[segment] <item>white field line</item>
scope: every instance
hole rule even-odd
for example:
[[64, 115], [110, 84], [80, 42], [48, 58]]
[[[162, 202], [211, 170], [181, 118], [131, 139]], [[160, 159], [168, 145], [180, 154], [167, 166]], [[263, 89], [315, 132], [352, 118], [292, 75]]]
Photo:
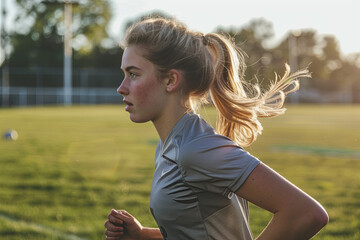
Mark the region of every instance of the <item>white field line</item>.
[[73, 234], [65, 233], [53, 228], [38, 224], [34, 223], [27, 222], [22, 220], [18, 220], [14, 218], [3, 213], [0, 213], [0, 218], [10, 222], [16, 223], [18, 227], [26, 227], [35, 230], [35, 231], [45, 233], [49, 235], [59, 237], [63, 239], [70, 240], [87, 240], [89, 239], [83, 238], [82, 238]]

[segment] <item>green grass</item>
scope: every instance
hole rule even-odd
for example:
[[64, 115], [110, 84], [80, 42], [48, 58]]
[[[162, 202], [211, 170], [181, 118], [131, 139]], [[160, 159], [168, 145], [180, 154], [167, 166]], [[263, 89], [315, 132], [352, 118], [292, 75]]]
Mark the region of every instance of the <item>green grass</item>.
[[[104, 239], [104, 223], [111, 208], [126, 209], [140, 220], [144, 225], [156, 226], [148, 210], [150, 189], [153, 170], [153, 158], [158, 137], [151, 123], [141, 124], [132, 124], [122, 106], [76, 106], [72, 107], [56, 107], [0, 109], [0, 133], [9, 128], [17, 129], [20, 138], [16, 141], [0, 140], [0, 239]], [[360, 106], [323, 106], [304, 105], [290, 107], [285, 115], [263, 121], [264, 131], [255, 144], [246, 149], [321, 202], [330, 215], [330, 222], [314, 239], [332, 240], [347, 239], [360, 239], [360, 151]], [[250, 210], [251, 226], [255, 236], [259, 234], [270, 219], [272, 215], [263, 210], [251, 205]], [[215, 117], [214, 109], [207, 108], [204, 112], [205, 117], [213, 124]]]

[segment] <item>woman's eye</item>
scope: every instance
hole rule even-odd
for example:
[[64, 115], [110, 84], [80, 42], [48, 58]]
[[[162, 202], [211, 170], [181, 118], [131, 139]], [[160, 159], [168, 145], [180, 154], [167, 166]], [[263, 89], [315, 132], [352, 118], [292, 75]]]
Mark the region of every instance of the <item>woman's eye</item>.
[[136, 78], [137, 76], [137, 75], [133, 73], [129, 73], [130, 78]]

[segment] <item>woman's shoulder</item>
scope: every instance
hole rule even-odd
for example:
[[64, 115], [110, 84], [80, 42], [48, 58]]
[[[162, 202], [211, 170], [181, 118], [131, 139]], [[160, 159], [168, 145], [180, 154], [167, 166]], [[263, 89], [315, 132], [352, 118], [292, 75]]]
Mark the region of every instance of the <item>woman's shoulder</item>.
[[220, 159], [233, 154], [237, 155], [241, 152], [245, 152], [244, 149], [227, 137], [219, 134], [206, 122], [202, 118], [198, 117], [194, 117], [188, 121], [185, 125], [181, 135], [181, 142], [179, 142], [179, 160], [181, 163], [181, 165], [187, 165], [188, 160], [193, 164], [199, 163], [205, 161], [209, 162], [213, 160]]
[[200, 147], [205, 145], [209, 146], [210, 145], [214, 147], [217, 145], [221, 146], [222, 145], [238, 145], [229, 138], [225, 136], [218, 134], [211, 125], [198, 115], [192, 114], [187, 118], [180, 135], [181, 135], [181, 148], [196, 147]]

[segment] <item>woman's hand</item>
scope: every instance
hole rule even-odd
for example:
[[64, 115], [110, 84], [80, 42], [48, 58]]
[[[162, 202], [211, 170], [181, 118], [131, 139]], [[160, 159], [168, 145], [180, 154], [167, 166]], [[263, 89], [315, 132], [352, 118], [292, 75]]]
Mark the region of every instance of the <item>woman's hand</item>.
[[141, 235], [143, 228], [139, 221], [130, 214], [124, 210], [116, 210], [112, 209], [108, 216], [108, 220], [105, 223], [106, 232], [105, 230], [106, 240], [138, 240], [142, 239]]
[[108, 220], [105, 223], [106, 232], [105, 230], [106, 240], [163, 240], [160, 230], [157, 228], [153, 228], [143, 227], [137, 219], [130, 214], [124, 210], [116, 210], [112, 209], [108, 216]]

